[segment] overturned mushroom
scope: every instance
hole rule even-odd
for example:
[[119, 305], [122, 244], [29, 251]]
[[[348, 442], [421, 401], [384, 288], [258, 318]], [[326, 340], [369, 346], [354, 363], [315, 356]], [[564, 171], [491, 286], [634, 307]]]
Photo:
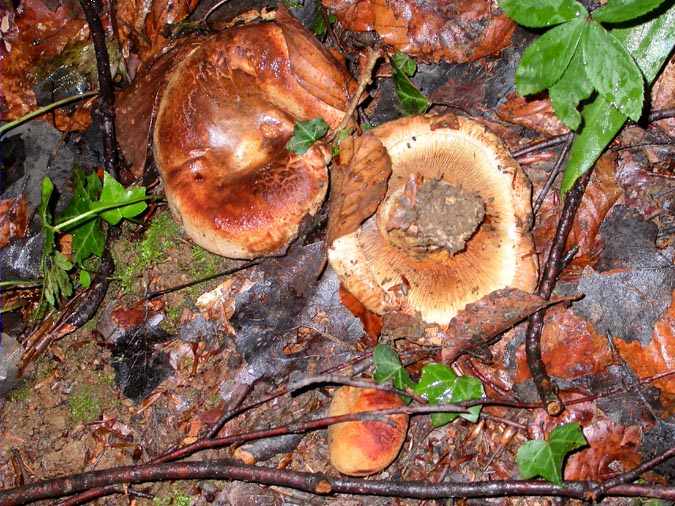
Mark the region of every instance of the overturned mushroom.
[[399, 311], [418, 316], [425, 322], [445, 325], [468, 304], [496, 290], [507, 287], [531, 291], [536, 286], [538, 268], [532, 240], [528, 232], [531, 209], [529, 181], [498, 138], [477, 122], [463, 117], [439, 119], [432, 116], [420, 116], [402, 119], [382, 125], [372, 131], [383, 143], [391, 159], [392, 171], [387, 193], [374, 216], [365, 221], [359, 229], [334, 241], [329, 251], [329, 260], [348, 290], [376, 313]]
[[[364, 476], [380, 472], [391, 464], [398, 454], [406, 436], [408, 425], [408, 415], [403, 414], [383, 416], [381, 420], [369, 419], [335, 424], [329, 427], [329, 453], [331, 464], [343, 474], [354, 476]], [[329, 415], [334, 416], [399, 407], [404, 403], [397, 394], [380, 390], [345, 386], [335, 391], [329, 410]]]
[[[275, 20], [237, 27], [212, 36], [183, 41], [156, 62], [146, 75], [139, 78], [135, 89], [121, 98], [121, 115], [130, 115], [135, 107], [149, 111], [139, 121], [145, 129], [152, 126], [148, 140], [152, 140], [153, 152], [171, 209], [194, 241], [208, 250], [228, 257], [247, 258], [283, 253], [288, 245], [297, 235], [304, 219], [315, 214], [324, 200], [328, 183], [326, 166], [330, 157], [325, 146], [315, 145], [302, 155], [290, 154], [285, 147], [297, 121], [321, 117], [333, 128], [342, 118], [355, 84], [344, 68], [284, 9], [280, 7]], [[145, 142], [122, 133], [120, 140], [126, 155], [137, 166], [145, 161]], [[156, 96], [154, 107], [146, 104]]]

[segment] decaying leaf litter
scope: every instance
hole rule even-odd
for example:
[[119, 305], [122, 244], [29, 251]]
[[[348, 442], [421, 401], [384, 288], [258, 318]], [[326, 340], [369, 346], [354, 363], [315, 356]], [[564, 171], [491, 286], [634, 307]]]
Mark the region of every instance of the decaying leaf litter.
[[[672, 300], [673, 168], [671, 126], [673, 58], [657, 78], [643, 122], [626, 125], [595, 166], [563, 250], [572, 252], [543, 321], [541, 352], [547, 372], [559, 387], [565, 409], [559, 417], [546, 414], [530, 374], [525, 350], [526, 324], [512, 326], [549, 302], [503, 290], [473, 304], [446, 331], [404, 310], [375, 315], [347, 293], [326, 260], [326, 250], [372, 215], [385, 194], [382, 184], [391, 170], [369, 134], [348, 136], [411, 112], [431, 111], [442, 128], [457, 129], [458, 117], [469, 115], [502, 140], [521, 164], [533, 186], [533, 201], [540, 195], [568, 138], [564, 125], [545, 96], [523, 98], [515, 92], [514, 75], [524, 49], [537, 35], [516, 25], [491, 2], [456, 2], [451, 9], [402, 1], [388, 5], [365, 1], [292, 6], [292, 10], [353, 73], [341, 102], [305, 67], [295, 68], [318, 101], [344, 112], [326, 120], [342, 143], [331, 150], [315, 145], [316, 156], [332, 156], [330, 206], [319, 207], [297, 227], [300, 235], [284, 255], [253, 265], [219, 257], [194, 244], [174, 221], [163, 200], [148, 200], [145, 215], [106, 232], [116, 268], [108, 280], [91, 283], [100, 265], [78, 261], [75, 236], [60, 235], [53, 258], [74, 264], [70, 279], [81, 298], [63, 306], [66, 318], [29, 319], [41, 290], [29, 287], [2, 292], [3, 489], [61, 475], [154, 461], [176, 446], [199, 445], [204, 435], [224, 437], [282, 426], [278, 437], [265, 439], [232, 438], [233, 446], [197, 453], [190, 460], [229, 458], [278, 470], [271, 478], [248, 474], [229, 475], [273, 486], [205, 479], [108, 489], [109, 501], [246, 504], [318, 502], [388, 504], [410, 479], [435, 484], [476, 483], [476, 491], [445, 491], [446, 496], [490, 495], [479, 482], [541, 476], [555, 482], [562, 477], [560, 466], [544, 468], [526, 454], [533, 447], [552, 448], [559, 434], [579, 423], [584, 435], [567, 449], [588, 445], [566, 458], [565, 480], [610, 480], [672, 447], [674, 312]], [[181, 3], [176, 9], [156, 1], [148, 11], [129, 3], [117, 5], [113, 24], [104, 8], [111, 66], [121, 89], [135, 76], [134, 84], [117, 97], [117, 132], [131, 170], [117, 175], [160, 196], [164, 193], [148, 161], [158, 98], [169, 92], [161, 79], [185, 59], [161, 57], [148, 74], [149, 63], [170, 42], [171, 22], [174, 32], [268, 22], [275, 16], [263, 5], [229, 2], [204, 19], [214, 5]], [[3, 138], [2, 280], [40, 278], [41, 221], [35, 217], [43, 175], [49, 175], [59, 189], [54, 216], [66, 216], [71, 193], [78, 194], [74, 165], [90, 174], [102, 166], [100, 117], [90, 123], [91, 100], [83, 107], [55, 110], [46, 120], [28, 123]], [[366, 488], [343, 480], [329, 462], [325, 430], [307, 432], [312, 420], [326, 417], [332, 390], [321, 385], [343, 381], [375, 380], [408, 391], [411, 410], [425, 400], [436, 404], [473, 399], [465, 383], [478, 385], [492, 399], [507, 399], [516, 406], [484, 406], [474, 424], [452, 413], [412, 416], [399, 457]], [[86, 90], [96, 70], [85, 21], [76, 4], [31, 2], [2, 12], [2, 120], [12, 120], [36, 107]], [[532, 229], [534, 252], [544, 267], [563, 205], [555, 181], [541, 201]], [[324, 498], [288, 488], [288, 471], [326, 473], [328, 489], [349, 492], [368, 490], [384, 497], [341, 495]], [[240, 67], [222, 89], [223, 99], [263, 77]], [[268, 137], [283, 145], [302, 122], [281, 114]], [[373, 80], [352, 124], [341, 122], [356, 85]], [[672, 464], [665, 463], [644, 474], [653, 491], [672, 480]], [[163, 290], [241, 267], [242, 271], [162, 295]], [[223, 419], [223, 412], [272, 397], [255, 408]], [[186, 55], [195, 38], [179, 38], [171, 50]], [[307, 41], [290, 20], [284, 40]], [[255, 112], [262, 99], [255, 89], [243, 99]], [[390, 288], [399, 301], [411, 287], [404, 282]], [[612, 13], [607, 7], [592, 29], [598, 31]], [[87, 308], [80, 299], [96, 300], [96, 288], [105, 300]], [[284, 395], [285, 389], [307, 383], [295, 396]], [[612, 116], [609, 128], [620, 129], [624, 119]], [[649, 82], [660, 71], [640, 67]], [[545, 489], [523, 489], [518, 493], [546, 494]], [[540, 141], [550, 141], [545, 149], [529, 148]], [[578, 142], [569, 155], [579, 163]], [[663, 3], [661, 13], [673, 11], [672, 2]], [[434, 376], [437, 390], [424, 388]], [[22, 357], [25, 347], [41, 352]], [[327, 493], [318, 486], [303, 489]]]

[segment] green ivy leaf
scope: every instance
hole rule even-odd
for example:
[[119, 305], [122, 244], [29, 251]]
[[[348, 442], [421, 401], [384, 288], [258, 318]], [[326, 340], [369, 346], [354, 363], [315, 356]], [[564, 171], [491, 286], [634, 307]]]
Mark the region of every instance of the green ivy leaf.
[[[431, 404], [449, 404], [470, 400], [481, 399], [484, 395], [484, 390], [481, 381], [471, 376], [458, 376], [449, 368], [442, 364], [433, 363], [427, 365], [423, 368], [419, 382], [414, 389], [416, 393], [424, 398]], [[478, 405], [469, 408], [467, 414], [451, 413], [433, 413], [431, 419], [434, 427], [445, 425], [460, 416], [472, 422], [477, 422], [479, 415], [482, 406]]]
[[[560, 190], [563, 195], [571, 189], [578, 178], [591, 168], [599, 156], [620, 130], [627, 117], [598, 95], [592, 103], [583, 108], [582, 115], [584, 124], [580, 133], [576, 136], [571, 148], [570, 155], [564, 174]], [[648, 83], [652, 82], [669, 56], [675, 44], [675, 4], [665, 12], [655, 18], [629, 28], [613, 29], [612, 33], [629, 51], [645, 77]]]
[[578, 46], [586, 25], [584, 18], [578, 18], [549, 30], [541, 36], [524, 51], [515, 74], [515, 81], [517, 90], [522, 96], [537, 93], [552, 86], [558, 81], [569, 64]]
[[527, 479], [539, 476], [553, 483], [561, 484], [563, 476], [563, 461], [570, 452], [588, 444], [579, 424], [575, 422], [562, 425], [557, 427], [550, 433], [548, 441], [536, 440], [526, 442], [519, 448], [516, 458], [522, 478]]
[[617, 23], [637, 18], [655, 9], [662, 4], [664, 0], [609, 0], [606, 4], [592, 13], [593, 19], [600, 22]]
[[91, 255], [102, 256], [105, 244], [105, 235], [101, 227], [99, 218], [84, 223], [73, 230], [73, 239], [72, 243], [73, 257], [74, 262], [79, 265]]
[[573, 57], [569, 65], [558, 82], [550, 88], [549, 93], [553, 108], [557, 116], [566, 126], [572, 130], [576, 130], [580, 125], [581, 121], [581, 116], [577, 108], [578, 105], [581, 101], [590, 97], [594, 89], [592, 84], [587, 77], [580, 51], [577, 51]]
[[[112, 225], [116, 225], [124, 218], [132, 218], [143, 212], [148, 205], [143, 201], [137, 202], [146, 196], [144, 187], [137, 187], [127, 189], [120, 183], [107, 173], [104, 173], [104, 179], [100, 199], [92, 205], [92, 209], [114, 205], [122, 206], [108, 211], [102, 212], [101, 217]], [[123, 205], [129, 202], [134, 202], [127, 205]]]
[[90, 210], [92, 202], [98, 199], [101, 189], [100, 179], [93, 173], [88, 176], [85, 175], [81, 168], [75, 167], [73, 175], [73, 196], [68, 205], [59, 217], [59, 222], [61, 222]]
[[[383, 344], [378, 344], [375, 348], [373, 354], [373, 362], [375, 366], [374, 379], [379, 384], [392, 381], [394, 386], [400, 390], [406, 390], [406, 388], [415, 389], [415, 384], [409, 374], [403, 366], [396, 352], [390, 346]], [[411, 398], [405, 397], [406, 402], [411, 402]]]
[[600, 95], [626, 115], [635, 121], [638, 121], [642, 113], [644, 97], [644, 87], [642, 74], [636, 63], [621, 43], [597, 22], [590, 22], [584, 36], [582, 44], [583, 58], [586, 68], [586, 74]]
[[88, 270], [81, 269], [79, 272], [79, 282], [82, 287], [86, 289], [90, 287], [91, 285], [92, 277], [91, 279], [91, 274]]
[[405, 54], [401, 52], [397, 52], [390, 59], [393, 69], [393, 78], [395, 90], [401, 106], [401, 111], [406, 115], [422, 114], [426, 112], [430, 106], [430, 102], [416, 87], [410, 79], [416, 71], [417, 67], [415, 61]]
[[320, 139], [325, 136], [329, 128], [328, 124], [321, 118], [316, 118], [311, 120], [297, 122], [294, 127], [293, 135], [286, 145], [287, 150], [299, 154], [305, 154], [313, 144]]
[[391, 62], [393, 67], [407, 76], [412, 77], [415, 73], [417, 69], [417, 65], [414, 59], [411, 58], [406, 54], [400, 51], [391, 56]]
[[[318, 4], [311, 27], [312, 32], [318, 37], [323, 37], [327, 32], [328, 26], [334, 24], [337, 20], [336, 16], [332, 13], [326, 14], [325, 10], [321, 4]], [[328, 24], [325, 22], [328, 21]]]
[[395, 88], [401, 107], [402, 112], [406, 115], [422, 114], [426, 112], [430, 105], [428, 100], [415, 86], [406, 75], [395, 70], [393, 77]]
[[588, 13], [582, 4], [574, 0], [502, 0], [498, 3], [503, 11], [511, 18], [521, 25], [532, 28], [552, 26], [558, 24], [568, 21], [578, 17], [585, 17]]

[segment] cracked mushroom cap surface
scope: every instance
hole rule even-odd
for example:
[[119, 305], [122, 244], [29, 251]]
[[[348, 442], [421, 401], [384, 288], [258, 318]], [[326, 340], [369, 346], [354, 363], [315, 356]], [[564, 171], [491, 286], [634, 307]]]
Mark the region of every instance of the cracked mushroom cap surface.
[[280, 8], [274, 21], [242, 26], [182, 46], [158, 94], [153, 134], [153, 152], [171, 209], [193, 241], [210, 251], [224, 256], [244, 259], [283, 253], [299, 232], [302, 222], [316, 213], [324, 200], [328, 185], [327, 164], [330, 159], [329, 150], [319, 142], [302, 155], [287, 152], [285, 145], [292, 135], [295, 122], [321, 117], [333, 128], [342, 118], [356, 85], [347, 72], [285, 9]]
[[531, 190], [529, 180], [498, 138], [476, 121], [462, 117], [442, 117], [427, 115], [404, 118], [384, 124], [371, 131], [384, 145], [391, 159], [392, 171], [386, 195], [374, 216], [365, 221], [357, 231], [335, 239], [329, 251], [329, 260], [345, 287], [370, 310], [379, 314], [392, 311], [399, 311], [418, 316], [427, 323], [446, 325], [464, 307], [495, 290], [508, 287], [531, 291], [536, 287], [538, 272], [537, 258], [529, 231], [531, 211]]

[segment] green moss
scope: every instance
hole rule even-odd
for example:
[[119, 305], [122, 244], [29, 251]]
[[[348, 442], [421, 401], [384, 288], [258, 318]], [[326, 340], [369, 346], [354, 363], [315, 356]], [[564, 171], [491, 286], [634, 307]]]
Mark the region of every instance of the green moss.
[[12, 390], [9, 394], [9, 398], [10, 402], [18, 402], [25, 401], [29, 396], [31, 391], [31, 387], [26, 381], [22, 381], [19, 386]]
[[192, 501], [191, 497], [183, 493], [177, 493], [174, 497], [174, 505], [179, 506], [191, 506], [192, 502]]
[[154, 497], [153, 502], [153, 506], [191, 506], [192, 502], [192, 498], [180, 489], [174, 489], [174, 490], [171, 496], [158, 496]]
[[100, 402], [96, 395], [90, 387], [81, 387], [71, 394], [68, 400], [71, 418], [76, 422], [90, 422], [98, 418], [101, 413], [101, 407]]
[[197, 245], [193, 245], [191, 251], [192, 257], [191, 272], [195, 279], [201, 278], [214, 275], [219, 272], [222, 261], [222, 258], [209, 252]]
[[160, 213], [155, 217], [146, 231], [143, 240], [134, 243], [124, 240], [118, 242], [119, 251], [116, 260], [116, 270], [115, 277], [119, 282], [125, 293], [132, 293], [135, 282], [142, 276], [143, 272], [153, 265], [161, 263], [167, 260], [167, 252], [173, 247], [181, 233], [180, 227], [172, 218], [168, 211]]

